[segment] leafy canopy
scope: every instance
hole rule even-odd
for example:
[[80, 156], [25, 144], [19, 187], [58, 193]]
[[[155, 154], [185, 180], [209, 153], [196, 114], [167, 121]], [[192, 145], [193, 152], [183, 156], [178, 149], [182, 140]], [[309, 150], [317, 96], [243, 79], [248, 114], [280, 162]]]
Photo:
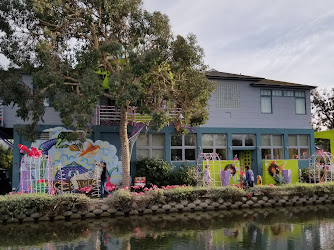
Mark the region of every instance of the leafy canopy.
[[92, 121], [93, 114], [99, 99], [104, 96], [113, 100], [118, 108], [130, 109], [131, 106], [137, 106], [140, 112], [152, 115], [155, 128], [161, 128], [168, 123], [168, 109], [172, 107], [182, 108], [183, 123], [193, 126], [204, 123], [207, 118], [207, 102], [214, 87], [204, 76], [203, 51], [197, 44], [196, 37], [191, 34], [186, 37], [174, 36], [171, 31], [168, 17], [158, 12], [150, 13], [142, 9], [142, 0], [2, 0], [0, 4], [0, 29], [3, 33], [0, 42], [0, 48], [3, 54], [10, 59], [13, 67], [22, 69], [33, 76], [33, 90], [23, 83], [17, 71], [11, 70], [1, 73], [0, 84], [0, 92], [5, 104], [15, 103], [18, 107], [17, 115], [31, 124], [20, 132], [33, 141], [35, 126], [44, 119], [45, 108], [43, 104], [45, 99], [51, 100], [55, 109], [59, 112], [62, 121], [65, 126], [72, 126], [78, 129], [86, 129]]
[[311, 100], [312, 120], [312, 124], [315, 130], [328, 129], [334, 129], [334, 89], [329, 90], [325, 89], [315, 89], [311, 91]]

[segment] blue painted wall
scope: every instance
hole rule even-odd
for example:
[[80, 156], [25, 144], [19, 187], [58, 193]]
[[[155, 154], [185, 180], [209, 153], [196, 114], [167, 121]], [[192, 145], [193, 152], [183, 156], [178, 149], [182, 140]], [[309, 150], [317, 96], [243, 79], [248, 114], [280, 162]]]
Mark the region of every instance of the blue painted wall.
[[306, 88], [297, 91], [305, 91], [306, 97], [306, 114], [297, 116], [296, 111], [295, 97], [276, 96], [272, 96], [272, 114], [265, 114], [261, 113], [261, 96], [260, 91], [263, 89], [294, 90], [287, 87], [271, 88], [267, 86], [259, 87], [254, 87], [250, 85], [253, 82], [237, 80], [214, 80], [218, 83], [225, 83], [239, 85], [240, 93], [240, 108], [229, 109], [227, 108], [216, 108], [216, 94], [217, 90], [212, 93], [209, 103], [209, 119], [206, 124], [201, 127], [205, 127], [243, 128], [245, 125], [249, 128], [280, 128], [284, 129], [287, 128], [291, 129], [295, 128], [306, 129], [311, 129], [310, 116], [311, 118], [310, 101], [310, 90]]

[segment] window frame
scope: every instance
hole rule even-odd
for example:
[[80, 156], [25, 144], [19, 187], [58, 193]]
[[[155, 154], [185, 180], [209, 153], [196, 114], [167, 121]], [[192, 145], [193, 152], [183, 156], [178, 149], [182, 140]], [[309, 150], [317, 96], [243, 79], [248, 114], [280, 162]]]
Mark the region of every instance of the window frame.
[[[221, 149], [225, 150], [225, 159], [220, 158], [222, 159], [220, 160], [227, 160], [227, 134], [225, 133], [203, 133], [202, 136], [202, 151], [207, 150], [212, 150], [213, 153], [217, 153], [216, 150], [217, 149]], [[203, 135], [213, 135], [213, 145], [211, 146], [203, 146]], [[225, 146], [217, 146], [215, 142], [216, 140], [216, 135], [224, 135], [225, 137]]]
[[[306, 109], [306, 95], [305, 91], [295, 91], [295, 110], [297, 115], [305, 115], [307, 114]], [[304, 113], [298, 113], [297, 110], [297, 100], [304, 100]], [[296, 93], [303, 93], [302, 96], [297, 96]]]
[[[175, 162], [196, 161], [197, 155], [197, 134], [195, 133], [190, 133], [186, 135], [179, 135], [175, 133], [174, 134], [170, 134], [170, 156], [171, 162]], [[185, 143], [185, 136], [187, 136], [188, 135], [195, 135], [195, 145], [193, 146], [186, 146]], [[178, 160], [173, 160], [172, 157], [172, 150], [174, 149], [181, 149], [182, 151], [182, 159]], [[195, 151], [195, 159], [191, 160], [186, 160], [185, 157], [185, 153], [186, 149], [194, 149]], [[182, 136], [181, 146], [172, 146], [172, 136]]]
[[[262, 114], [271, 114], [273, 113], [272, 102], [272, 90], [268, 89], [261, 89], [260, 92], [260, 109]], [[262, 109], [262, 103], [264, 98], [270, 98], [270, 112], [264, 112]], [[268, 91], [268, 93], [264, 93], [266, 92]]]
[[[138, 150], [148, 150], [149, 152], [149, 158], [153, 158], [153, 150], [162, 150], [163, 154], [163, 158], [157, 158], [163, 160], [167, 159], [166, 158], [165, 149], [165, 134], [161, 133], [150, 133], [144, 134], [146, 133], [142, 133], [139, 135], [147, 135], [149, 136], [148, 140], [149, 144], [148, 146], [139, 146], [137, 142], [136, 145], [136, 159], [139, 160], [138, 155]], [[162, 146], [153, 146], [153, 135], [163, 135], [164, 142]]]
[[[288, 145], [288, 148], [289, 154], [288, 158], [291, 159], [290, 156], [290, 149], [297, 149], [298, 155], [297, 161], [298, 160], [307, 160], [310, 155], [310, 147], [311, 149], [310, 142], [310, 135], [308, 134], [288, 134], [288, 142], [289, 140], [289, 136], [297, 136], [297, 146], [292, 146]], [[307, 136], [308, 142], [308, 146], [301, 146], [300, 143], [300, 136]], [[301, 149], [308, 149], [308, 154], [309, 154], [307, 158], [301, 158]], [[295, 159], [297, 158], [292, 158]]]
[[[282, 159], [286, 159], [284, 157], [284, 149], [283, 145], [284, 141], [283, 138], [283, 134], [261, 134], [261, 159], [264, 160], [279, 160], [274, 157], [274, 149], [281, 149], [282, 151]], [[270, 136], [270, 146], [263, 146], [262, 143], [262, 136]], [[268, 159], [264, 158], [262, 154], [262, 149], [270, 149], [271, 154], [270, 152], [271, 157]], [[274, 143], [273, 136], [281, 136], [281, 146], [274, 146]]]
[[[233, 133], [232, 136], [232, 147], [234, 148], [239, 147], [252, 148], [256, 147], [256, 139], [256, 134], [249, 133], [245, 134]], [[242, 135], [242, 145], [238, 146], [234, 146], [233, 143], [233, 135]], [[251, 146], [246, 146], [246, 136], [248, 136], [249, 135], [254, 135], [255, 139], [254, 137], [254, 143], [255, 145]]]

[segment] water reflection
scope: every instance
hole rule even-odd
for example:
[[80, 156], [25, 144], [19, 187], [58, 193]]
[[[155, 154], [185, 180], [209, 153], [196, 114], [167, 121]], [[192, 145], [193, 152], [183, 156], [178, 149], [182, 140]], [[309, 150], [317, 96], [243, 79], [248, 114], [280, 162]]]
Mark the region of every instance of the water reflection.
[[311, 207], [249, 210], [219, 211], [176, 214], [121, 218], [114, 218], [67, 222], [60, 222], [14, 225], [0, 226], [0, 248], [11, 249], [174, 249], [272, 249], [334, 249], [334, 240], [331, 236], [334, 229], [334, 206], [309, 206]]

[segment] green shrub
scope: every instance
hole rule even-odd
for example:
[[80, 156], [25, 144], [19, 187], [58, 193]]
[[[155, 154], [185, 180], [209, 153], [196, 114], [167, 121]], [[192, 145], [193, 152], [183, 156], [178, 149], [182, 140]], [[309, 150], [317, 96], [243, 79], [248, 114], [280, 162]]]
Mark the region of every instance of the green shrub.
[[116, 209], [118, 209], [124, 212], [129, 212], [133, 207], [133, 198], [132, 194], [129, 191], [121, 189], [114, 192], [113, 192], [111, 197], [106, 199], [106, 203]]
[[213, 187], [208, 189], [208, 195], [213, 201], [217, 201], [219, 198], [226, 199], [234, 201], [237, 201], [241, 199], [241, 197], [245, 196], [246, 194], [246, 192], [242, 189], [232, 186], [228, 186], [226, 187]]
[[187, 166], [184, 162], [180, 167], [180, 168], [173, 172], [170, 177], [170, 185], [182, 185], [184, 184], [188, 186], [196, 186], [197, 184], [197, 166], [195, 165], [191, 166]]
[[11, 217], [15, 217], [19, 215], [29, 215], [33, 213], [39, 213], [42, 215], [56, 215], [61, 214], [65, 211], [70, 210], [73, 208], [77, 208], [79, 210], [87, 210], [90, 199], [84, 195], [70, 194], [56, 196], [52, 196], [45, 194], [22, 194], [20, 195], [15, 195], [11, 196], [7, 195], [3, 196], [0, 196], [0, 217], [6, 218]]
[[282, 186], [257, 186], [252, 189], [252, 192], [259, 193], [260, 193], [271, 198], [280, 198], [284, 196], [289, 196], [291, 197], [295, 195], [304, 196], [310, 196], [317, 195], [330, 194], [334, 192], [334, 183], [332, 182], [327, 182], [329, 183], [313, 184], [301, 183], [293, 184], [289, 184]]
[[166, 201], [166, 199], [164, 195], [164, 190], [160, 189], [154, 189], [156, 190], [151, 190], [147, 192], [146, 193], [147, 201], [146, 206], [149, 206], [160, 203], [160, 204], [164, 204]]
[[145, 158], [141, 159], [136, 162], [137, 169], [136, 176], [141, 177], [146, 177], [146, 184], [148, 185], [153, 184], [159, 186], [163, 186], [170, 185], [170, 177], [174, 169], [174, 166], [169, 163], [166, 162], [158, 159], [150, 158]]

